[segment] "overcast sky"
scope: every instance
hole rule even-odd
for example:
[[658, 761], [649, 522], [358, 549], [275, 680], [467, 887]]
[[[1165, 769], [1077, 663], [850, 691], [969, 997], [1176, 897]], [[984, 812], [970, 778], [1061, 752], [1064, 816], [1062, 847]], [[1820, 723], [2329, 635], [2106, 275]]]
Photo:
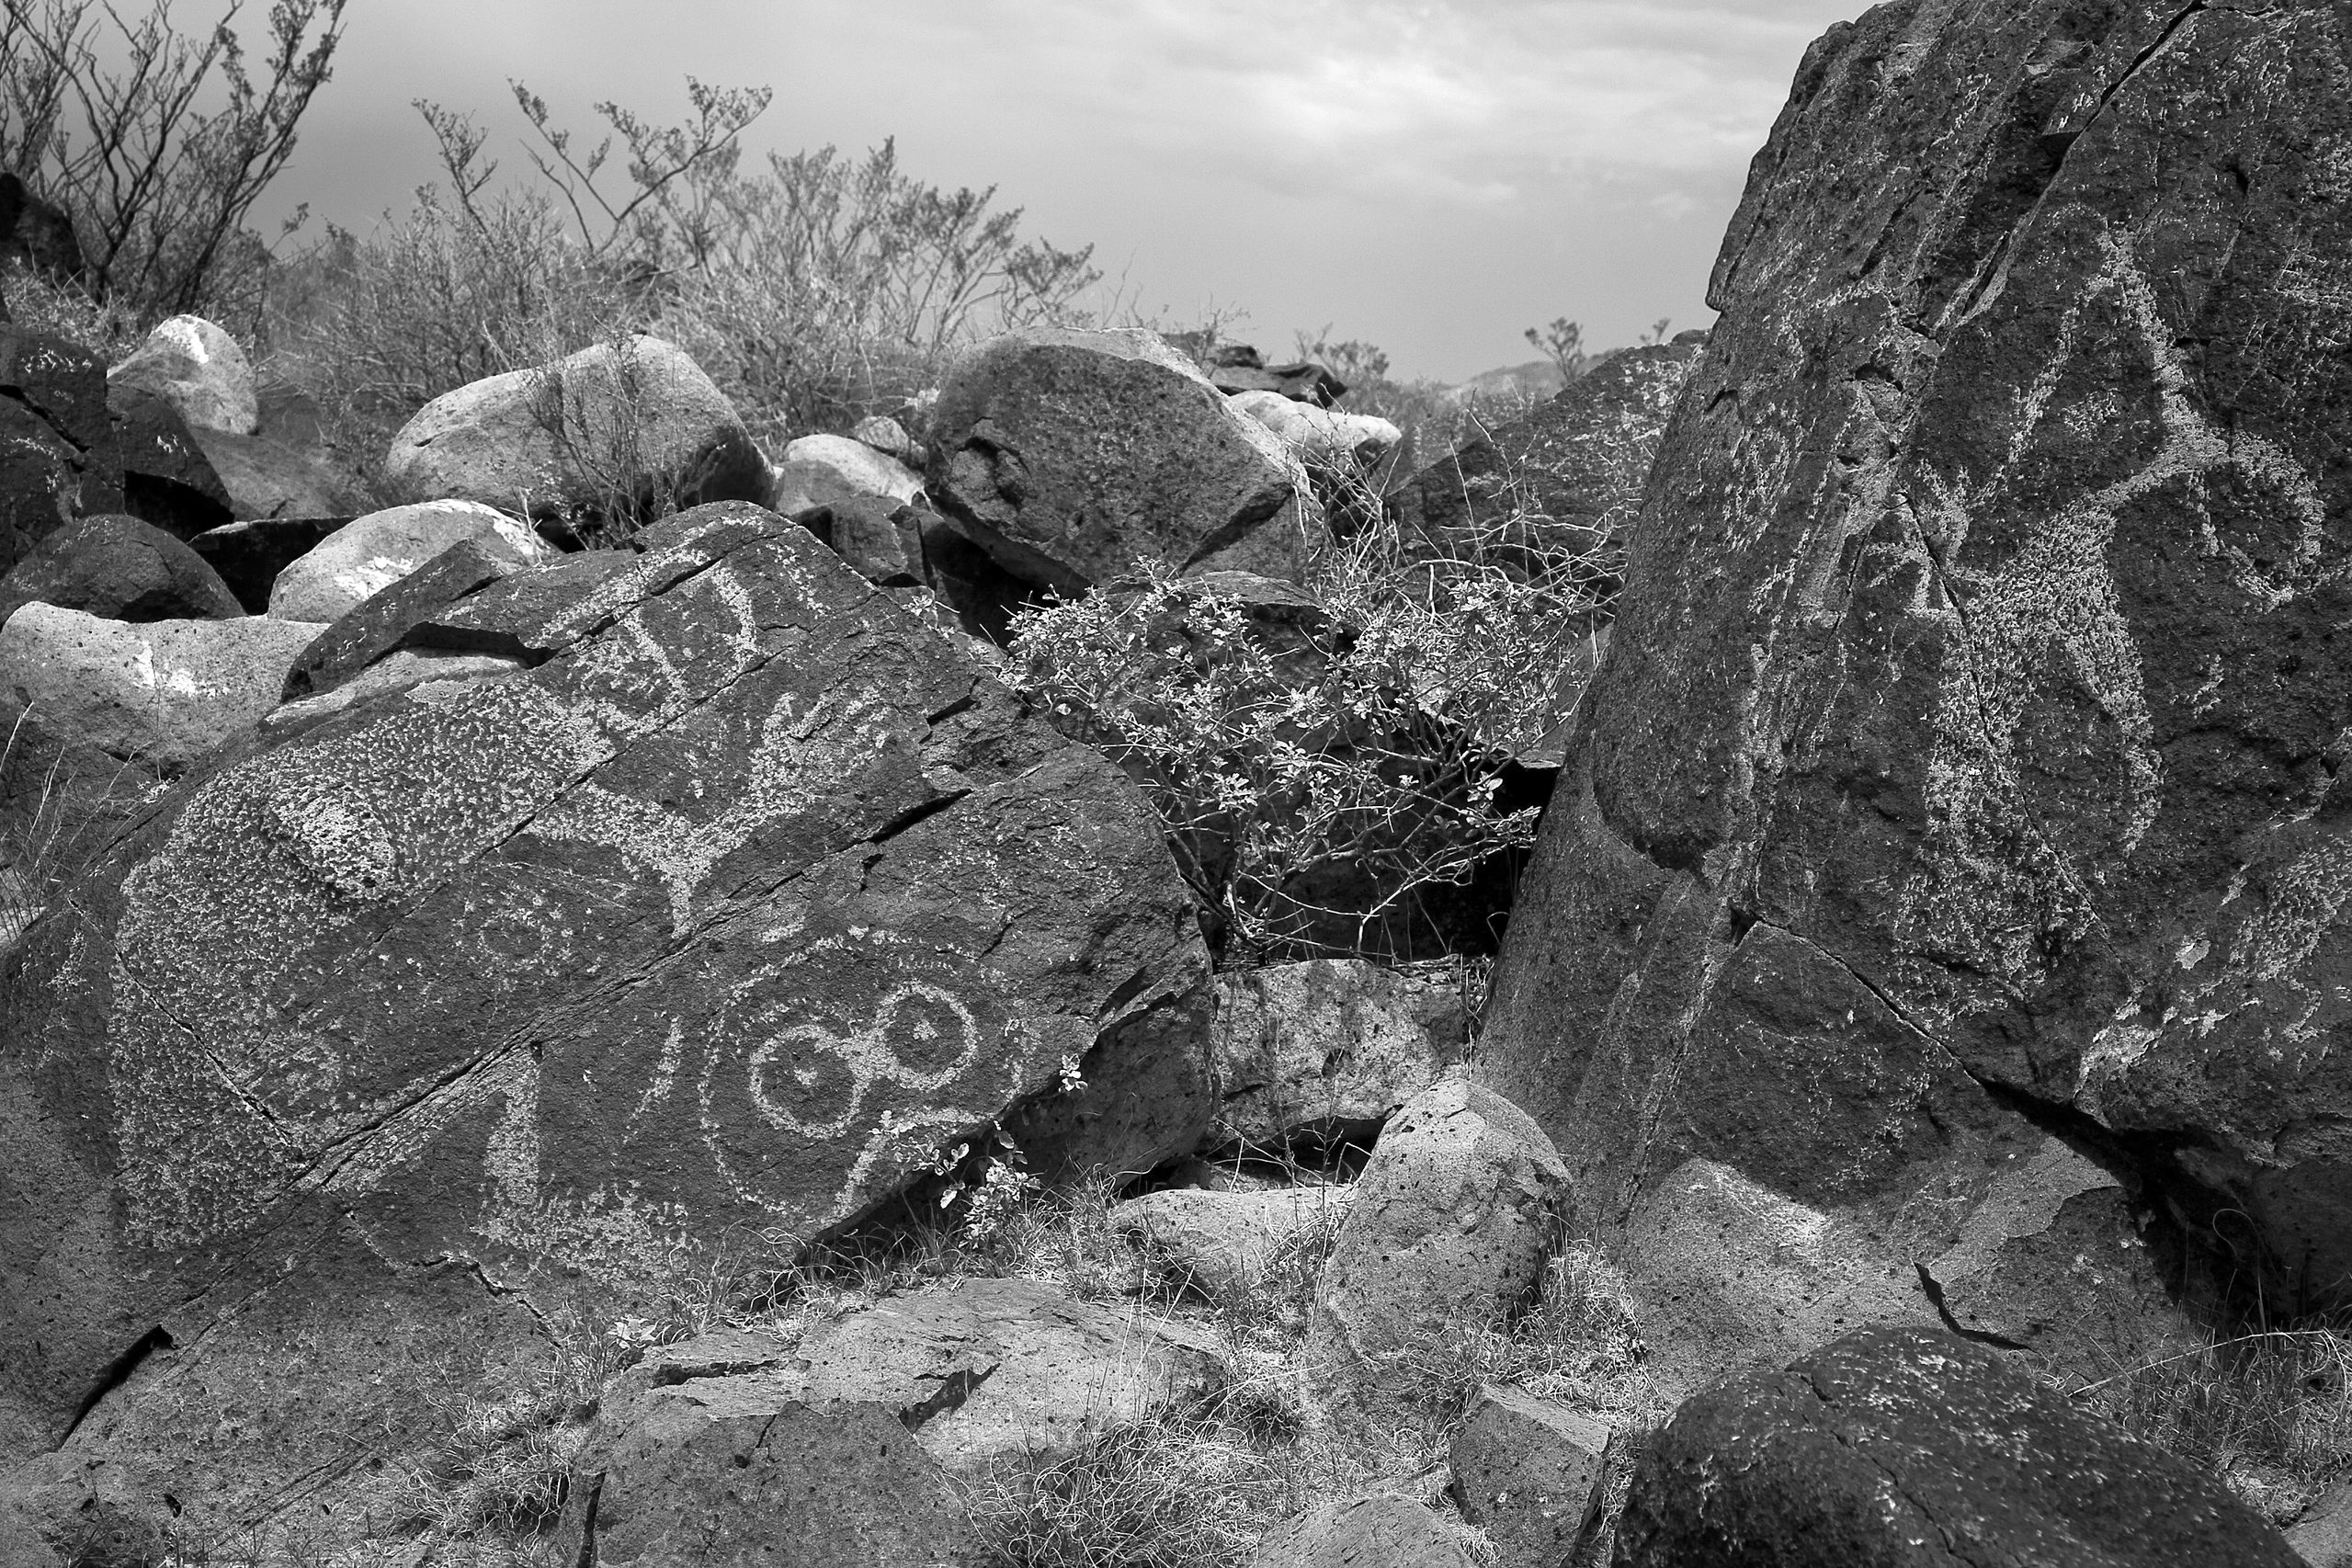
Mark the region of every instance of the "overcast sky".
[[1703, 280], [1744, 176], [1808, 41], [1858, 6], [1850, 0], [355, 0], [333, 82], [314, 102], [281, 196], [363, 232], [432, 173], [431, 142], [408, 103], [420, 97], [476, 110], [509, 171], [526, 167], [506, 78], [521, 77], [585, 136], [597, 100], [614, 98], [653, 119], [683, 119], [687, 74], [715, 85], [773, 86], [776, 102], [747, 138], [753, 151], [897, 142], [902, 169], [940, 186], [990, 186], [1057, 244], [1095, 244], [1096, 263], [1142, 307], [1184, 325], [1210, 302], [1248, 312], [1241, 336], [1286, 352], [1295, 328], [1322, 328], [1387, 347], [1399, 372], [1453, 379], [1532, 357], [1520, 331], [1562, 314], [1585, 323], [1588, 344], [1625, 343], [1657, 318], [1704, 325]]

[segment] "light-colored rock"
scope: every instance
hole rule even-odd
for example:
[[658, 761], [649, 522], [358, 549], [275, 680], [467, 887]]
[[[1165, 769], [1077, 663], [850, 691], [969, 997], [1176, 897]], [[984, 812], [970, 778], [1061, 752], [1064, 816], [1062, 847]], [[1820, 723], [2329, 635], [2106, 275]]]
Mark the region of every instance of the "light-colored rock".
[[259, 428], [259, 405], [251, 365], [243, 348], [226, 330], [200, 316], [183, 313], [160, 322], [130, 357], [108, 371], [109, 381], [139, 387], [168, 401], [189, 426], [249, 437]]
[[1072, 594], [1131, 574], [1142, 557], [1158, 557], [1185, 571], [1239, 570], [1295, 582], [1304, 569], [1306, 537], [1300, 503], [1308, 487], [1303, 468], [1267, 426], [1235, 410], [1196, 368], [1153, 333], [1036, 327], [995, 338], [959, 361], [947, 377], [931, 416], [930, 492], [1014, 575]]
[[1375, 482], [1403, 438], [1399, 426], [1381, 417], [1320, 407], [1269, 391], [1247, 391], [1231, 395], [1231, 404], [1267, 427], [1312, 471], [1357, 473], [1371, 477]]
[[1449, 1444], [1449, 1464], [1465, 1517], [1494, 1543], [1501, 1568], [1555, 1568], [1571, 1561], [1588, 1528], [1596, 1520], [1605, 1490], [1610, 1427], [1562, 1403], [1514, 1388], [1486, 1384]]
[[642, 335], [620, 346], [598, 343], [545, 367], [492, 377], [447, 392], [423, 407], [393, 438], [380, 484], [388, 501], [409, 504], [455, 497], [533, 517], [631, 527], [659, 510], [722, 500], [766, 501], [770, 494], [767, 467], [733, 405], [683, 349]]
[[519, 566], [534, 564], [556, 554], [530, 528], [491, 506], [462, 500], [445, 500], [394, 507], [355, 519], [281, 571], [271, 589], [268, 614], [278, 619], [335, 622], [374, 594], [412, 573], [457, 542], [472, 540], [491, 554]]
[[265, 618], [124, 623], [36, 602], [18, 608], [0, 630], [0, 707], [21, 712], [53, 733], [72, 736], [113, 755], [176, 774], [255, 726], [277, 705], [289, 669], [324, 627], [322, 623]]
[[1352, 1185], [1283, 1187], [1256, 1191], [1171, 1188], [1144, 1195], [1115, 1206], [1110, 1216], [1114, 1231], [1158, 1262], [1167, 1278], [1221, 1298], [1255, 1291], [1278, 1264], [1298, 1259], [1313, 1267], [1346, 1214], [1355, 1190]]
[[2352, 1568], [2352, 1480], [2340, 1482], [2309, 1509], [2286, 1533], [2288, 1542], [2311, 1568]]
[[854, 438], [877, 451], [892, 457], [910, 469], [919, 471], [924, 465], [925, 456], [923, 447], [898, 420], [887, 416], [874, 415], [859, 420], [850, 432]]
[[1457, 986], [1352, 960], [1315, 960], [1220, 975], [1217, 1022], [1213, 1036], [1221, 1091], [1220, 1136], [1229, 1142], [1278, 1146], [1298, 1132], [1367, 1131], [1440, 1078], [1448, 1066], [1460, 1060], [1467, 1044], [1468, 1018]]
[[922, 478], [902, 461], [856, 438], [820, 433], [800, 437], [788, 444], [773, 472], [770, 508], [787, 516], [812, 506], [878, 495], [903, 506], [922, 494]]
[[1377, 1491], [1346, 1501], [1322, 1505], [1270, 1531], [1250, 1558], [1250, 1568], [1483, 1568], [1488, 1554], [1475, 1532], [1415, 1501], [1386, 1491]]
[[1550, 1141], [1516, 1105], [1456, 1074], [1424, 1092], [1392, 1117], [1366, 1166], [1319, 1285], [1306, 1347], [1318, 1375], [1331, 1386], [1377, 1397], [1383, 1358], [1428, 1336], [1497, 1319], [1526, 1304], [1538, 1289], [1566, 1197], [1567, 1173]]

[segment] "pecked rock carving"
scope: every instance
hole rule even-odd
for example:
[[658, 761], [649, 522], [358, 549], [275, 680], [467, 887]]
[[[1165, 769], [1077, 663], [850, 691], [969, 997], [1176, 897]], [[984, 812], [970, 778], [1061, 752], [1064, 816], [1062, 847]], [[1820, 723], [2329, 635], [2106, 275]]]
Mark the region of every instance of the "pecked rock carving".
[[1150, 813], [1114, 767], [1028, 719], [1007, 692], [782, 518], [738, 503], [688, 512], [652, 531], [646, 552], [527, 631], [544, 661], [499, 678], [433, 681], [285, 728], [174, 792], [19, 949], [0, 1008], [0, 1128], [29, 1158], [0, 1176], [0, 1345], [7, 1414], [51, 1443], [124, 1346], [158, 1321], [190, 1344], [225, 1288], [321, 1225], [391, 1267], [465, 1259], [500, 1291], [596, 1290], [624, 1301], [676, 1259], [755, 1232], [805, 1240], [855, 1220], [919, 1175], [939, 1147], [1054, 1090], [1063, 1064], [1143, 1029], [1164, 1049], [1207, 1049], [1154, 1029], [1206, 981], [1206, 960]]

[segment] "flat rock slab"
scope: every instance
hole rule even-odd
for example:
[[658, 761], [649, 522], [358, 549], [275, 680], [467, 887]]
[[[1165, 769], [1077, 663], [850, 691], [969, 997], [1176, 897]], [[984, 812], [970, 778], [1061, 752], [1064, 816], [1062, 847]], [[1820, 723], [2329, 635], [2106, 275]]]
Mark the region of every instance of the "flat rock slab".
[[253, 730], [278, 703], [289, 668], [324, 628], [316, 624], [257, 617], [128, 623], [36, 602], [22, 606], [0, 629], [0, 705], [52, 733], [170, 775], [185, 772]]
[[948, 1145], [1057, 1087], [1062, 1062], [1153, 1019], [1206, 977], [1190, 905], [1147, 807], [1116, 767], [1026, 716], [1010, 694], [784, 518], [738, 504], [681, 515], [559, 652], [500, 679], [427, 684], [261, 740], [172, 792], [21, 943], [0, 1006], [0, 1414], [61, 1428], [119, 1356], [202, 1280], [232, 1279], [289, 1227], [329, 1214], [392, 1267], [460, 1256], [506, 1287], [643, 1298], [689, 1253], [754, 1232], [815, 1239], [890, 1200]]
[[1571, 1562], [1600, 1514], [1612, 1428], [1560, 1403], [1511, 1387], [1485, 1385], [1448, 1445], [1448, 1465], [1466, 1518], [1494, 1543], [1502, 1568], [1554, 1568]]
[[179, 412], [163, 397], [136, 386], [109, 381], [107, 403], [112, 434], [123, 465], [124, 506], [131, 513], [184, 540], [227, 523], [235, 516], [230, 493]]
[[2286, 1540], [2213, 1478], [2071, 1407], [2062, 1395], [1982, 1346], [1939, 1333], [1884, 1328], [1849, 1334], [1783, 1371], [1750, 1375], [1687, 1401], [1639, 1461], [1618, 1531], [1616, 1562], [1623, 1568], [1966, 1568], [1999, 1563], [2089, 1563], [2140, 1568], [2301, 1568]]

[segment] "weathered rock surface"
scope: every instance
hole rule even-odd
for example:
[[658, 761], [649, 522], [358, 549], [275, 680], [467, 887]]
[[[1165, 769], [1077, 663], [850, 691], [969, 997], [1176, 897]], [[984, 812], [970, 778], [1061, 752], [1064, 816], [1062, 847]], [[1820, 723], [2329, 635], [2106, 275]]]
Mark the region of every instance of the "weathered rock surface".
[[1219, 1113], [1220, 1138], [1249, 1145], [1280, 1147], [1299, 1134], [1359, 1134], [1372, 1131], [1406, 1102], [1437, 1082], [1468, 1047], [1468, 1019], [1458, 987], [1350, 959], [1315, 960], [1221, 973], [1214, 1042], [1222, 1101]]
[[1638, 1462], [1618, 1532], [1615, 1562], [1624, 1568], [1845, 1568], [2043, 1562], [2295, 1568], [2300, 1561], [2278, 1532], [2208, 1475], [2071, 1407], [2062, 1396], [1983, 1348], [1944, 1334], [1877, 1328], [1844, 1337], [1782, 1372], [1753, 1374], [1687, 1401]]
[[230, 517], [236, 520], [346, 518], [377, 511], [381, 503], [368, 486], [335, 455], [314, 440], [280, 439], [267, 433], [248, 437], [195, 426], [191, 433], [228, 495]]
[[201, 316], [181, 313], [159, 323], [131, 356], [107, 372], [110, 384], [142, 389], [165, 400], [192, 426], [249, 436], [258, 430], [260, 420], [254, 372], [244, 349], [226, 330]]
[[1448, 1462], [1465, 1517], [1494, 1545], [1501, 1568], [1555, 1568], [1571, 1562], [1589, 1528], [1598, 1519], [1607, 1474], [1606, 1457], [1612, 1435], [1608, 1426], [1555, 1402], [1517, 1389], [1486, 1384], [1448, 1445]]
[[599, 343], [545, 367], [492, 377], [435, 398], [396, 435], [382, 470], [381, 487], [394, 505], [460, 499], [502, 508], [515, 515], [572, 523], [635, 521], [666, 502], [681, 506], [728, 500], [766, 501], [769, 494], [767, 466], [732, 404], [684, 351], [660, 339], [636, 335], [620, 347]]
[[1131, 574], [1141, 557], [1156, 556], [1185, 571], [1236, 569], [1295, 581], [1302, 567], [1301, 471], [1271, 432], [1233, 408], [1189, 363], [1150, 332], [1032, 328], [999, 336], [952, 368], [931, 415], [930, 491], [1011, 573], [1072, 594]]
[[277, 705], [290, 665], [324, 627], [315, 623], [251, 617], [224, 619], [163, 619], [133, 624], [35, 601], [17, 609], [0, 629], [0, 708], [55, 733], [172, 775], [185, 771], [247, 733]]
[[2352, 1481], [2343, 1481], [2332, 1488], [2286, 1532], [2286, 1540], [2310, 1568], [2352, 1568]]
[[1347, 1501], [1322, 1505], [1269, 1532], [1250, 1558], [1251, 1568], [1475, 1568], [1486, 1560], [1486, 1551], [1475, 1533], [1412, 1499], [1379, 1490]]
[[446, 501], [395, 507], [365, 516], [338, 529], [280, 572], [270, 592], [268, 613], [278, 618], [329, 622], [339, 620], [363, 602], [460, 542], [472, 543], [492, 558], [517, 566], [531, 565], [554, 554], [530, 529], [494, 508], [470, 502]]
[[924, 445], [897, 419], [875, 415], [859, 420], [850, 432], [853, 438], [876, 451], [891, 457], [918, 476], [927, 461]]
[[269, 595], [279, 574], [355, 517], [348, 516], [292, 518], [258, 518], [227, 524], [187, 540], [188, 545], [211, 565], [248, 613], [258, 615], [267, 612]]
[[1320, 1375], [1339, 1388], [1378, 1396], [1381, 1357], [1437, 1334], [1503, 1319], [1532, 1300], [1555, 1238], [1568, 1176], [1550, 1141], [1520, 1109], [1489, 1089], [1457, 1074], [1425, 1091], [1392, 1118], [1365, 1167], [1319, 1283], [1306, 1348]]
[[495, 654], [402, 648], [375, 660], [318, 694], [288, 700], [263, 720], [265, 730], [302, 724], [379, 694], [405, 690], [433, 683], [472, 680], [500, 676], [528, 666], [523, 659]]
[[1322, 1248], [1345, 1216], [1356, 1191], [1352, 1185], [1278, 1187], [1256, 1191], [1167, 1188], [1117, 1204], [1110, 1216], [1114, 1232], [1157, 1262], [1165, 1278], [1218, 1299], [1244, 1298], [1258, 1288], [1271, 1271], [1288, 1262], [1315, 1265]]
[[652, 1568], [674, 1563], [719, 1568], [952, 1568], [983, 1562], [977, 1536], [945, 1471], [891, 1414], [869, 1402], [812, 1404], [738, 1379], [663, 1391], [574, 1486], [559, 1544], [564, 1561], [587, 1568]]
[[51, 530], [77, 516], [122, 510], [121, 471], [107, 411], [104, 368], [96, 357], [71, 343], [14, 327], [0, 328], [0, 570], [11, 567]]
[[184, 417], [167, 399], [142, 387], [109, 381], [107, 389], [107, 405], [113, 439], [123, 468], [124, 510], [184, 540], [233, 520], [232, 497]]
[[923, 546], [924, 513], [883, 496], [867, 495], [803, 506], [790, 511], [794, 520], [811, 530], [865, 579], [881, 586], [917, 586], [927, 580]]
[[1339, 474], [1379, 484], [1381, 466], [1398, 448], [1403, 437], [1394, 423], [1380, 417], [1324, 408], [1269, 392], [1244, 392], [1229, 399], [1233, 406], [1268, 428], [1312, 472]]
[[2344, 831], [2335, 783], [2346, 673], [2346, 419], [2330, 262], [2352, 216], [2327, 152], [2352, 124], [2334, 73], [2346, 23], [2332, 6], [1936, 9], [1898, 3], [1832, 32], [1812, 50], [1723, 247], [1710, 297], [1723, 313], [1665, 437], [1637, 528], [1617, 626], [1515, 913], [1483, 1037], [1497, 1085], [1530, 1108], [1576, 1163], [1579, 1221], [1615, 1236], [1643, 1310], [1693, 1283], [1659, 1277], [1645, 1227], [1681, 1208], [1679, 1270], [1714, 1244], [1727, 1328], [1765, 1262], [1812, 1316], [1788, 1352], [1951, 1289], [1947, 1271], [1972, 1263], [2002, 1336], [2108, 1368], [2164, 1329], [2155, 1252], [2225, 1225], [2267, 1259], [2266, 1300], [2319, 1306], [2352, 1278], [2352, 1056], [2340, 1050]]
[[202, 1342], [218, 1312], [334, 1240], [360, 1286], [446, 1258], [511, 1301], [648, 1299], [677, 1260], [750, 1232], [817, 1237], [887, 1201], [949, 1145], [1055, 1087], [1062, 1063], [1195, 991], [1206, 960], [1150, 812], [1113, 767], [1023, 715], [1014, 699], [784, 518], [738, 505], [699, 509], [649, 529], [638, 562], [581, 600], [541, 663], [496, 679], [430, 684], [273, 733], [166, 796], [17, 948], [0, 992], [0, 1436], [36, 1449], [54, 1443], [125, 1351], [164, 1324], [176, 1345]]
[[80, 518], [51, 532], [0, 580], [0, 624], [20, 605], [35, 601], [121, 621], [233, 618], [244, 613], [215, 572], [182, 540], [133, 517], [116, 514]]
[[789, 516], [810, 506], [866, 497], [879, 497], [903, 506], [922, 494], [922, 477], [898, 460], [855, 437], [819, 434], [799, 437], [786, 445], [773, 472], [771, 509]]
[[331, 690], [397, 648], [405, 633], [456, 601], [517, 569], [515, 562], [492, 552], [472, 538], [459, 540], [413, 571], [378, 589], [326, 628], [300, 655], [286, 676], [284, 700], [290, 702]]

